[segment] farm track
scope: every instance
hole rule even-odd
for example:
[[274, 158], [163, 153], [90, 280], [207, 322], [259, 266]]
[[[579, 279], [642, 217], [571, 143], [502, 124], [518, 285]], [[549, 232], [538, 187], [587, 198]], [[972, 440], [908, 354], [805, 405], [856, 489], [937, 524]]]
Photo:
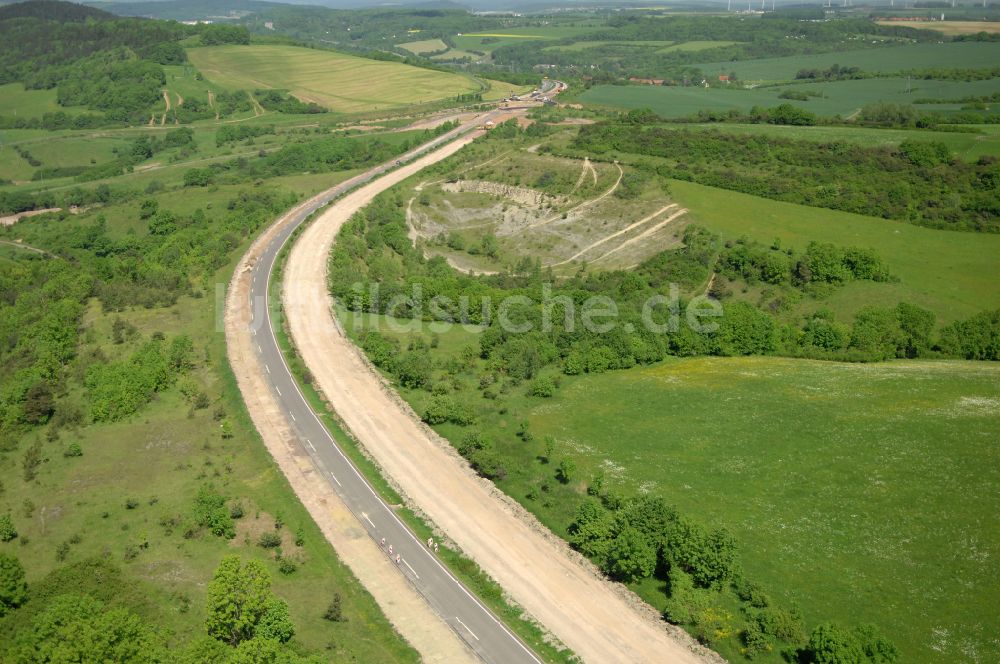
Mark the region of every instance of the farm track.
[[171, 111], [171, 103], [169, 95], [169, 91], [167, 89], [163, 89], [162, 93], [165, 104], [165, 110], [161, 117], [159, 122], [160, 126], [164, 126], [166, 121], [167, 114]]

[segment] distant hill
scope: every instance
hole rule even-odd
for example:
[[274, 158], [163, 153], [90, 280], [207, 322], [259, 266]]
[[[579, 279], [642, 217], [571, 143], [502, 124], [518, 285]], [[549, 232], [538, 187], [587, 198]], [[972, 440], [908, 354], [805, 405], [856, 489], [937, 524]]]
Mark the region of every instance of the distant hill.
[[30, 1], [0, 6], [0, 21], [15, 18], [34, 18], [64, 22], [82, 22], [88, 19], [104, 20], [113, 19], [114, 15], [96, 8], [59, 0], [28, 0]]
[[173, 20], [207, 20], [225, 18], [235, 19], [248, 14], [262, 12], [289, 4], [258, 0], [153, 0], [155, 1], [103, 2], [88, 2], [87, 6], [101, 9], [119, 16], [131, 16]]

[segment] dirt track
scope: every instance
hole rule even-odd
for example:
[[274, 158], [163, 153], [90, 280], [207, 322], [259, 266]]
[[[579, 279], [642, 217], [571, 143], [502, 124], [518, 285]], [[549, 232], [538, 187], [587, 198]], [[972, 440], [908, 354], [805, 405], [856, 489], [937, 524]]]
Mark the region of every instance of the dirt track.
[[722, 661], [695, 644], [685, 633], [660, 621], [657, 613], [621, 586], [604, 581], [591, 565], [538, 523], [536, 519], [486, 481], [478, 478], [450, 446], [418, 421], [410, 409], [380, 379], [354, 345], [347, 340], [334, 319], [326, 286], [326, 265], [335, 236], [344, 223], [379, 192], [458, 150], [470, 137], [448, 145], [344, 197], [308, 227], [293, 247], [284, 274], [285, 313], [296, 345], [319, 388], [349, 428], [404, 496], [486, 571], [520, 605], [587, 662], [687, 662]]

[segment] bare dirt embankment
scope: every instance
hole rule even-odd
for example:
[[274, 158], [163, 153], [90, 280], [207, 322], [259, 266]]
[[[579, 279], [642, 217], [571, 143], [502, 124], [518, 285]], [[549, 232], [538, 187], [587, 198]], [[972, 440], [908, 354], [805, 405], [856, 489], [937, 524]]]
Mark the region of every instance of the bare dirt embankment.
[[249, 413], [268, 450], [298, 496], [339, 556], [372, 595], [388, 619], [399, 632], [421, 655], [425, 662], [456, 662], [471, 664], [477, 660], [449, 627], [445, 624], [370, 538], [297, 442], [293, 428], [264, 379], [265, 371], [255, 350], [250, 329], [250, 310], [246, 305], [250, 293], [252, 269], [270, 241], [291, 218], [297, 208], [283, 217], [257, 239], [238, 264], [227, 293], [225, 325], [228, 357]]
[[326, 268], [331, 247], [341, 226], [379, 192], [456, 151], [469, 137], [448, 145], [344, 197], [307, 228], [291, 250], [284, 274], [284, 309], [293, 338], [318, 388], [399, 491], [503, 587], [510, 597], [587, 662], [665, 662], [688, 663], [722, 660], [699, 646], [681, 630], [661, 622], [658, 613], [622, 586], [603, 580], [593, 566], [545, 528], [532, 515], [485, 480], [477, 477], [446, 441], [421, 424], [409, 407], [385, 384], [335, 322], [326, 283]]

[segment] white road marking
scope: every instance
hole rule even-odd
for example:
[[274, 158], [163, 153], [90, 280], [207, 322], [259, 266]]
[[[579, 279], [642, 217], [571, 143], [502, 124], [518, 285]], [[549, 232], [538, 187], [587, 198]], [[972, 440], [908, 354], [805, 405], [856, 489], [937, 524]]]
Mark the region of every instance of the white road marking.
[[306, 442], [310, 449], [314, 452], [316, 452], [316, 448], [314, 446], [311, 442], [311, 441], [307, 439]]
[[265, 363], [265, 368], [268, 374], [270, 374], [271, 373], [268, 365], [266, 364]]
[[338, 486], [342, 486], [341, 482], [339, 480], [334, 474], [333, 472], [330, 472], [330, 474], [334, 481], [336, 482]]
[[291, 418], [294, 422], [297, 422], [297, 420], [294, 414], [290, 412], [289, 413], [289, 414]]
[[410, 570], [413, 574], [415, 578], [419, 580], [419, 576], [409, 563], [404, 559], [402, 559], [402, 561]]
[[276, 386], [275, 385], [275, 389], [278, 395], [281, 396], [282, 396], [282, 394], [280, 390], [281, 389]]
[[376, 528], [375, 524], [372, 521], [367, 514], [367, 513], [362, 512], [362, 517], [374, 528]]
[[259, 353], [263, 354], [262, 353], [262, 349], [260, 345], [258, 344], [257, 346]]
[[456, 615], [455, 620], [463, 627], [478, 641], [479, 637], [460, 619]]

